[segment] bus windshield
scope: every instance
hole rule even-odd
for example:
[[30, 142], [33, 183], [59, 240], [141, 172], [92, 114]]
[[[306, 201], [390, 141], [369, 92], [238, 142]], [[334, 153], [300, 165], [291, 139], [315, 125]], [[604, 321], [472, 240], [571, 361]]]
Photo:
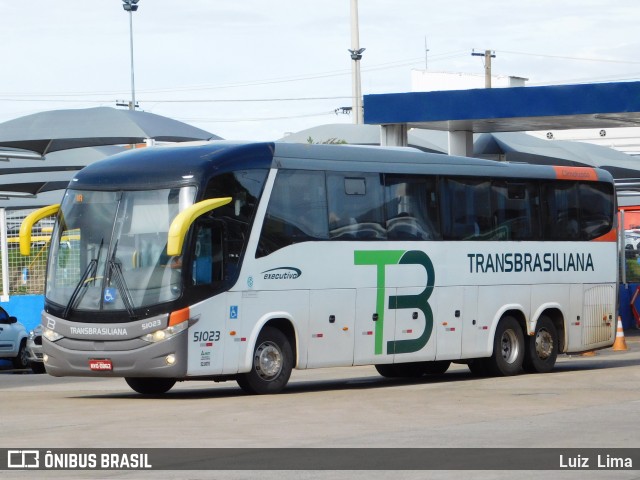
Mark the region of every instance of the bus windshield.
[[46, 293], [47, 299], [63, 307], [66, 316], [74, 309], [87, 311], [108, 310], [127, 310], [132, 318], [134, 309], [177, 299], [182, 291], [179, 263], [166, 255], [167, 234], [171, 222], [179, 212], [193, 204], [196, 190], [192, 185], [184, 187], [138, 191], [103, 191], [67, 190], [61, 204], [58, 222], [52, 238]]

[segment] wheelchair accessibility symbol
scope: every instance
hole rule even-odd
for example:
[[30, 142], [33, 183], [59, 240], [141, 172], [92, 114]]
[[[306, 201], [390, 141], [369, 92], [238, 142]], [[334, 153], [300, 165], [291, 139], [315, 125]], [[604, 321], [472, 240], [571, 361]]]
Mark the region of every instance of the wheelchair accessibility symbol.
[[238, 317], [238, 306], [234, 305], [233, 305], [231, 306], [230, 307], [230, 319], [237, 319]]
[[104, 302], [107, 303], [111, 303], [115, 302], [116, 298], [116, 289], [112, 287], [109, 287], [105, 289], [104, 294]]

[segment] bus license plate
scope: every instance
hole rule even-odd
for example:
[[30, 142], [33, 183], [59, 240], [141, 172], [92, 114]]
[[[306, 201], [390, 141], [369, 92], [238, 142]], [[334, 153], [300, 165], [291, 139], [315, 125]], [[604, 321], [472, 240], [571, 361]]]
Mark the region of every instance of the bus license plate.
[[89, 366], [90, 370], [95, 371], [112, 371], [113, 369], [112, 361], [109, 359], [89, 359]]

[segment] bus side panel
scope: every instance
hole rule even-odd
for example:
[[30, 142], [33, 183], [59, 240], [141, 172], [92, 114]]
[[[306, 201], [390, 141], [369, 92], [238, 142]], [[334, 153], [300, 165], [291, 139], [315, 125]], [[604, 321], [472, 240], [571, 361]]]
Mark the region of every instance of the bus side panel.
[[583, 294], [584, 288], [582, 284], [572, 284], [570, 288], [570, 298], [569, 300], [570, 312], [565, 316], [564, 321], [566, 333], [566, 337], [565, 345], [560, 345], [559, 350], [564, 353], [574, 351], [579, 351], [584, 348], [582, 345], [582, 337], [583, 325], [582, 321], [583, 299]]
[[225, 344], [224, 352], [223, 369], [222, 374], [228, 375], [237, 373], [241, 356], [241, 352], [245, 351], [246, 340], [240, 335], [241, 329], [241, 317], [243, 313], [241, 309], [242, 301], [242, 296], [241, 292], [227, 292], [225, 295], [226, 299], [227, 327], [224, 340]]
[[384, 288], [383, 305], [378, 305], [378, 288], [358, 288], [356, 295], [356, 313], [354, 359], [354, 365], [361, 365], [393, 363], [394, 354], [388, 350], [389, 345], [395, 338], [395, 309], [389, 309], [387, 302], [390, 296], [396, 294], [396, 289]]
[[606, 347], [612, 345], [615, 339], [616, 329], [617, 324], [615, 311], [616, 301], [616, 290], [614, 285], [585, 285], [583, 306], [584, 304], [583, 317], [583, 334], [582, 343], [585, 349]]
[[478, 308], [479, 294], [479, 287], [475, 286], [464, 286], [462, 291], [463, 299], [463, 304], [459, 325], [462, 331], [461, 347], [460, 358], [471, 357], [477, 357], [480, 349], [479, 346], [485, 344], [488, 327], [483, 329], [483, 324], [480, 320]]
[[328, 289], [326, 290], [311, 290], [310, 295], [310, 311], [308, 345], [308, 357], [307, 368], [338, 366], [352, 366], [354, 361], [355, 307], [356, 289]]
[[437, 312], [434, 323], [437, 345], [436, 360], [453, 360], [460, 359], [464, 352], [476, 352], [477, 337], [483, 335], [483, 328], [479, 325], [477, 313], [478, 287], [470, 286], [462, 287], [440, 287], [436, 289], [434, 294], [437, 298]]
[[229, 337], [226, 326], [227, 310], [226, 295], [218, 295], [190, 307], [191, 318], [197, 318], [197, 322], [190, 326], [188, 332], [188, 365], [187, 376], [216, 375], [222, 373], [225, 344]]
[[[406, 287], [396, 289], [396, 299], [406, 299], [415, 306], [408, 308], [399, 308], [395, 310], [395, 338], [393, 351], [395, 355], [394, 363], [421, 361], [430, 361], [435, 360], [437, 335], [434, 325], [437, 313], [433, 299], [433, 295], [427, 301], [427, 306], [418, 307], [419, 303], [416, 301], [424, 291], [424, 287]], [[453, 348], [455, 348], [455, 340], [453, 340]]]

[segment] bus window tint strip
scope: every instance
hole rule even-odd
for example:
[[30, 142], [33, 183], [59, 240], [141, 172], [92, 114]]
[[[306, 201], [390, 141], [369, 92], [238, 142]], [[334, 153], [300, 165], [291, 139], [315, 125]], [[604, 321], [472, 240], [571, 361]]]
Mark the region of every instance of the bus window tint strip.
[[607, 234], [613, 226], [613, 208], [611, 184], [590, 181], [499, 179], [471, 177], [330, 172], [303, 170], [280, 169], [275, 181], [262, 230], [257, 257], [264, 256], [292, 244], [309, 241], [330, 240], [418, 240], [523, 241], [546, 240], [556, 241], [591, 240]]

